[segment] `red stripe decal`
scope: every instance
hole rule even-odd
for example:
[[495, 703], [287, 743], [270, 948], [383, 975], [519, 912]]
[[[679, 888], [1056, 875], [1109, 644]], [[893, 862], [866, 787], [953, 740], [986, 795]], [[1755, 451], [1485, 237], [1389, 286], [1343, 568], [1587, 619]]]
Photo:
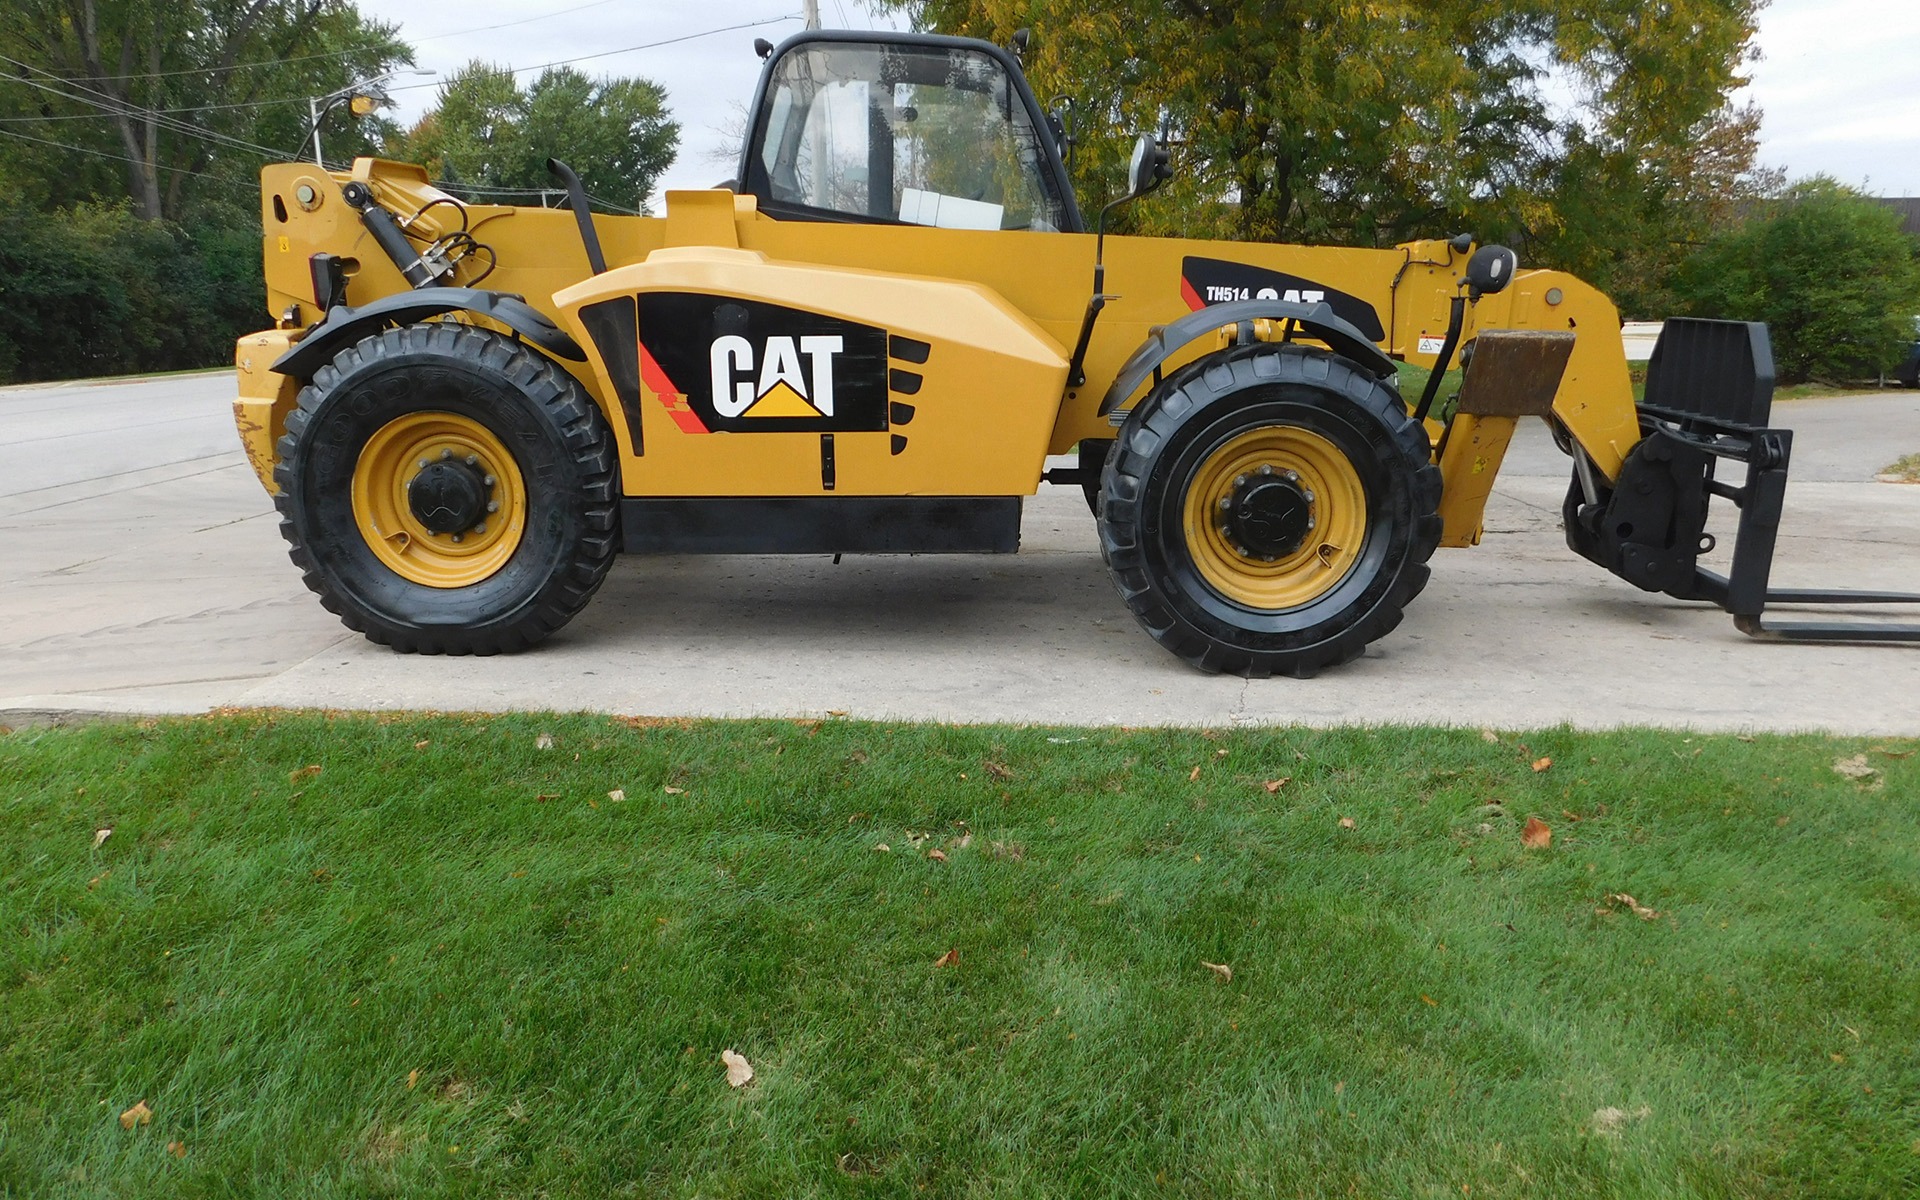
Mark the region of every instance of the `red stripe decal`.
[[1183, 276], [1181, 280], [1181, 291], [1183, 300], [1188, 304], [1191, 310], [1197, 311], [1206, 306], [1205, 305], [1189, 281]]
[[697, 415], [687, 406], [684, 394], [680, 392], [642, 343], [639, 348], [642, 379], [647, 388], [655, 394], [682, 432], [693, 434], [704, 434], [710, 432]]

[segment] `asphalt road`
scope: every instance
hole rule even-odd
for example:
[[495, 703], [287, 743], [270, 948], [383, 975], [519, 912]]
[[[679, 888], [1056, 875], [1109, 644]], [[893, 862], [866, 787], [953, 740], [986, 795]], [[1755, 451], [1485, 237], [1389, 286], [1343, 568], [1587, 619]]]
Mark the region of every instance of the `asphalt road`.
[[[1208, 725], [1419, 721], [1509, 727], [1650, 725], [1920, 734], [1920, 646], [1784, 646], [1749, 641], [1719, 612], [1643, 594], [1570, 554], [1557, 527], [1567, 468], [1537, 422], [1529, 424], [1499, 480], [1481, 547], [1437, 553], [1433, 580], [1400, 627], [1355, 663], [1310, 681], [1221, 678], [1197, 674], [1149, 642], [1111, 591], [1078, 489], [1045, 488], [1027, 507], [1022, 554], [996, 558], [625, 558], [585, 614], [538, 652], [499, 659], [433, 659], [396, 655], [344, 630], [301, 585], [231, 426], [226, 373], [135, 381], [0, 389], [0, 721], [53, 712], [192, 713], [219, 706], [590, 710], [653, 715], [821, 715], [975, 721]], [[1920, 395], [1894, 394], [1779, 404], [1775, 420], [1796, 429], [1795, 465], [1775, 571], [1776, 586], [1865, 586], [1920, 591], [1920, 488], [1872, 482], [1879, 467], [1920, 447]], [[1882, 613], [1920, 621], [1920, 608]]]

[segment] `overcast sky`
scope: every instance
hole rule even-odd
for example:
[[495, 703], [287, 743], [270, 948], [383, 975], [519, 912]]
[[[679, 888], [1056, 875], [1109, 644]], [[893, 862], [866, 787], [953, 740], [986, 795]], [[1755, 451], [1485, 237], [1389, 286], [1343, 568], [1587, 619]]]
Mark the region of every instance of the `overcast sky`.
[[[415, 45], [421, 66], [448, 73], [474, 58], [521, 68], [586, 55], [603, 55], [575, 65], [593, 74], [642, 75], [663, 85], [682, 131], [681, 151], [661, 187], [707, 187], [734, 174], [733, 163], [718, 156], [757, 80], [759, 64], [750, 47], [757, 36], [776, 42], [801, 28], [799, 0], [711, 0], [703, 5], [664, 0], [467, 0], [462, 5], [398, 7], [402, 37]], [[1920, 195], [1920, 0], [1774, 0], [1760, 18], [1759, 42], [1764, 58], [1751, 68], [1752, 84], [1746, 92], [1765, 112], [1760, 159], [1797, 177], [1821, 171], [1877, 195]], [[826, 25], [858, 28], [891, 27], [890, 18], [874, 18], [859, 0], [819, 0]], [[411, 122], [432, 103], [434, 86], [397, 89], [398, 119]], [[762, 20], [768, 24], [624, 52], [605, 53]]]

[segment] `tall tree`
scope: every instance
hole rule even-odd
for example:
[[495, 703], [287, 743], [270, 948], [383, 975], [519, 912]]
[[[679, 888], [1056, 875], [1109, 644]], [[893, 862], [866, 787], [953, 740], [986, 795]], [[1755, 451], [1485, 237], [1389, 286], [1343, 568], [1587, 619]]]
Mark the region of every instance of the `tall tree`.
[[1902, 232], [1899, 214], [1825, 176], [1802, 180], [1759, 208], [1744, 222], [1713, 237], [1679, 272], [1675, 287], [1682, 298], [1682, 310], [1693, 315], [1767, 322], [1770, 330], [1775, 362], [1783, 382], [1817, 379], [1840, 381], [1871, 376], [1895, 363], [1912, 339], [1915, 313], [1920, 310], [1920, 240]]
[[[1079, 100], [1083, 201], [1116, 194], [1131, 132], [1168, 123], [1181, 144], [1180, 177], [1164, 202], [1129, 214], [1150, 228], [1267, 240], [1322, 240], [1374, 244], [1464, 229], [1523, 238], [1541, 255], [1608, 267], [1591, 248], [1609, 244], [1611, 226], [1570, 225], [1559, 212], [1575, 198], [1599, 215], [1625, 204], [1669, 217], [1688, 203], [1702, 137], [1741, 80], [1761, 0], [1377, 0], [1119, 0], [1102, 5], [1062, 6], [1035, 0], [882, 0], [924, 27], [1004, 41], [1020, 26], [1035, 30], [1027, 67], [1040, 94], [1063, 93]], [[1751, 165], [1751, 143], [1727, 143], [1746, 155], [1732, 166], [1735, 177]]]
[[124, 196], [141, 219], [179, 218], [207, 179], [246, 192], [264, 161], [299, 154], [308, 121], [307, 99], [412, 60], [392, 26], [367, 20], [346, 0], [9, 0], [0, 29], [0, 184], [41, 205]]
[[666, 116], [664, 89], [645, 79], [594, 80], [568, 67], [548, 68], [523, 91], [509, 68], [474, 62], [448, 78], [437, 104], [412, 130], [389, 146], [388, 153], [422, 163], [439, 178], [486, 200], [490, 191], [507, 197], [557, 186], [544, 164], [550, 156], [568, 160], [596, 200], [618, 208], [641, 211], [658, 175], [673, 163], [680, 127]]

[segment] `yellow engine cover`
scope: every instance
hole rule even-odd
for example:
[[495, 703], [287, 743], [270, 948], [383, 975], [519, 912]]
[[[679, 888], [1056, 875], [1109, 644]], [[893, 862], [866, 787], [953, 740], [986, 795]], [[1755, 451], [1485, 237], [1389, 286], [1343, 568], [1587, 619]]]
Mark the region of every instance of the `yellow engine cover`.
[[1064, 389], [1068, 357], [1058, 342], [996, 292], [976, 283], [774, 260], [758, 251], [702, 245], [668, 247], [555, 294], [555, 305], [591, 359], [601, 394], [615, 401], [624, 493], [631, 496], [677, 497], [850, 495], [1007, 496], [1033, 492]]

